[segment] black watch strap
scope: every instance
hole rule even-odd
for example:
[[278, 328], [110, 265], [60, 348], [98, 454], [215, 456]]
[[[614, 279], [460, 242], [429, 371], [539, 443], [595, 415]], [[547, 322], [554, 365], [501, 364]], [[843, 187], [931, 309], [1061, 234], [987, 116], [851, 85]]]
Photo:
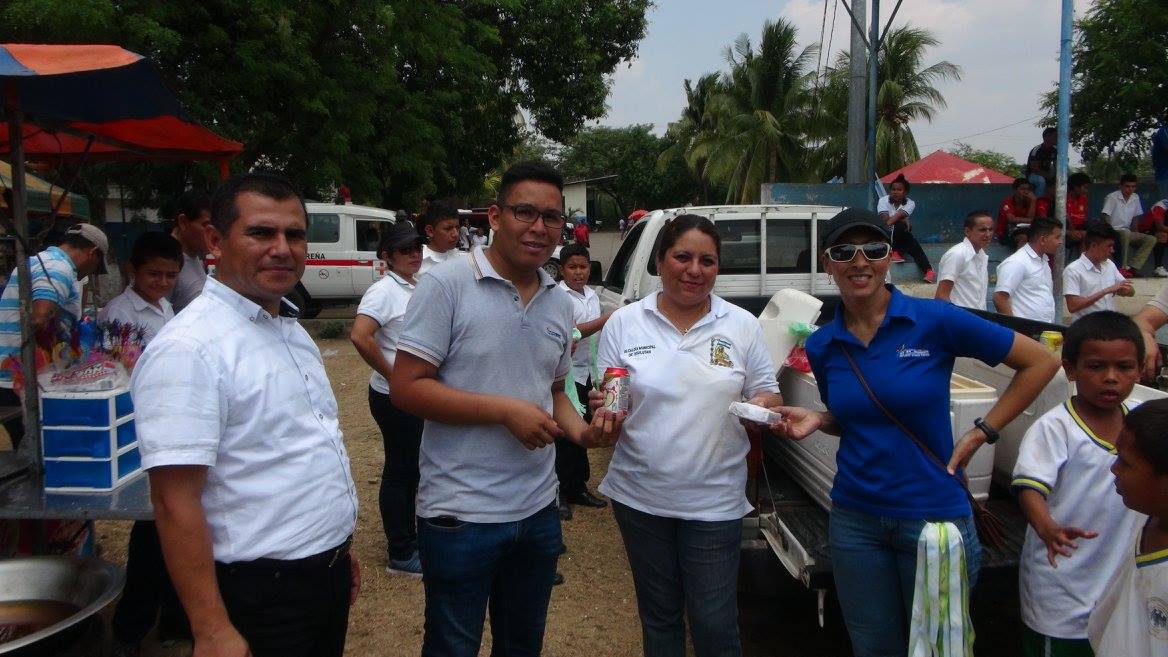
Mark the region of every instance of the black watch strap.
[[982, 418], [979, 417], [973, 422], [974, 426], [983, 432], [986, 436], [986, 443], [991, 445], [997, 442], [1000, 436], [999, 432], [991, 425]]

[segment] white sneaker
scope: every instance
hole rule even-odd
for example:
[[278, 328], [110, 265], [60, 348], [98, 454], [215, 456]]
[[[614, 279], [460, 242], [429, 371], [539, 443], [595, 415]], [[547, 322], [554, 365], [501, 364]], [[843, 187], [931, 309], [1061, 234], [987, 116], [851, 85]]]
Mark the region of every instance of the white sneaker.
[[1158, 277], [1168, 277], [1168, 269], [1162, 266], [1155, 267], [1154, 274]]

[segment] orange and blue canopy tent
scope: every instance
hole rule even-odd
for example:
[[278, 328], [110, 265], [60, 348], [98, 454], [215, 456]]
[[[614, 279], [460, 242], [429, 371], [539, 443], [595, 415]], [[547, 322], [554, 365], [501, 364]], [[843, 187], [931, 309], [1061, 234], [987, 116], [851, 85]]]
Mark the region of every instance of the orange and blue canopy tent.
[[[195, 122], [169, 90], [155, 68], [140, 55], [113, 45], [0, 44], [0, 157], [11, 163], [11, 201], [8, 208], [16, 243], [23, 341], [22, 361], [28, 369], [36, 363], [28, 316], [29, 290], [26, 162], [53, 164], [119, 160], [218, 160], [222, 177], [227, 175], [229, 159], [241, 152], [243, 144], [222, 137]], [[21, 445], [21, 455], [30, 455], [40, 469], [39, 401], [35, 385], [29, 385], [23, 401], [25, 435]]]

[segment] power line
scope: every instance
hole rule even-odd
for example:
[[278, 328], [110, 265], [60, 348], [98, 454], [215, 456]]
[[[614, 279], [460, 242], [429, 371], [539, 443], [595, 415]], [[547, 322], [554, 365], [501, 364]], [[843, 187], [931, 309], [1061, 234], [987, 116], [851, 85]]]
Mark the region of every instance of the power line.
[[969, 138], [987, 134], [1034, 120], [1043, 116], [1043, 114], [1038, 114], [1012, 123], [975, 133], [922, 145], [918, 148], [924, 148], [937, 145], [945, 144], [950, 142], [963, 140]]

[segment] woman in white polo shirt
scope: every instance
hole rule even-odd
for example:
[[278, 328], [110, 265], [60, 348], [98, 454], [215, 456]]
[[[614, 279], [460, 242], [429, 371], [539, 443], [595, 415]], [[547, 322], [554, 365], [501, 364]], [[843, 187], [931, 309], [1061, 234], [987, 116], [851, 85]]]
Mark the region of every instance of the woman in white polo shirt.
[[756, 317], [711, 293], [718, 272], [720, 239], [713, 224], [703, 216], [681, 215], [663, 227], [655, 250], [661, 290], [616, 311], [605, 326], [597, 359], [599, 368], [622, 367], [630, 372], [630, 408], [600, 491], [609, 496], [623, 537], [636, 588], [646, 656], [680, 656], [685, 654], [685, 621], [688, 617], [696, 656], [740, 654], [736, 593], [742, 518], [752, 509], [745, 496], [748, 441], [744, 428], [728, 412], [729, 403], [745, 400], [770, 407], [780, 403], [775, 373]]
[[389, 228], [378, 247], [378, 254], [389, 268], [387, 275], [368, 288], [361, 301], [351, 331], [350, 339], [363, 359], [373, 368], [368, 393], [370, 410], [383, 436], [385, 458], [379, 494], [379, 506], [388, 545], [389, 573], [421, 577], [415, 522], [415, 501], [419, 479], [419, 450], [423, 425], [422, 420], [397, 408], [392, 402], [388, 381], [395, 361], [398, 339], [404, 324], [404, 314], [416, 282], [415, 278], [422, 264], [422, 246], [425, 241], [411, 222], [403, 221]]

